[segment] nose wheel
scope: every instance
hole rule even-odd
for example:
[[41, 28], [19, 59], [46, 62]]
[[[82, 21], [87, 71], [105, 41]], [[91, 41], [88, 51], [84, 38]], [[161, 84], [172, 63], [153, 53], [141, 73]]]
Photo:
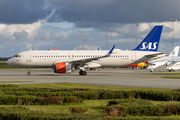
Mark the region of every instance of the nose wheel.
[[29, 68], [27, 74], [27, 76], [30, 76], [31, 74], [30, 70], [31, 72], [31, 68]]

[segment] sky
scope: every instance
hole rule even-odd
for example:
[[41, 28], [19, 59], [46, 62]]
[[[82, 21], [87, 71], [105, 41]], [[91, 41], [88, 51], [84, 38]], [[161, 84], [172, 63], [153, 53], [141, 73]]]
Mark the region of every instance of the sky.
[[[172, 27], [173, 25], [174, 39], [174, 46], [180, 45], [180, 6], [180, 0], [0, 0], [0, 57], [10, 57], [22, 51], [35, 50], [46, 50], [50, 49], [69, 50], [82, 50], [82, 37], [83, 39], [83, 48], [86, 50], [96, 50], [99, 48], [106, 51], [106, 34], [108, 34], [108, 50], [114, 45], [116, 45], [116, 49], [127, 50], [135, 49], [136, 31], [136, 27], [132, 24], [140, 24], [137, 28], [137, 39], [139, 44], [155, 25], [164, 25], [158, 51], [167, 53], [168, 56], [172, 50]], [[170, 19], [177, 20], [176, 22], [169, 22]], [[112, 28], [107, 31], [103, 28]], [[84, 31], [83, 33], [78, 31]]]

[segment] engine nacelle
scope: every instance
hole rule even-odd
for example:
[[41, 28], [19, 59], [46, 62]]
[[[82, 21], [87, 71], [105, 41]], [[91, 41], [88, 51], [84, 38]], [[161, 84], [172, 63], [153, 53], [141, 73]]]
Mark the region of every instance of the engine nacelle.
[[75, 70], [73, 66], [73, 64], [69, 63], [56, 63], [54, 71], [56, 73], [70, 73]]

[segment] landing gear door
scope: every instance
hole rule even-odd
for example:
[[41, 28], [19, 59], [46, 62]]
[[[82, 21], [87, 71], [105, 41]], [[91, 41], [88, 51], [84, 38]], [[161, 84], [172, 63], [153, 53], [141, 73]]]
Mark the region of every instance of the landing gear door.
[[26, 52], [26, 60], [27, 62], [31, 62], [31, 52]]
[[136, 52], [132, 52], [131, 55], [131, 61], [135, 61], [136, 59]]

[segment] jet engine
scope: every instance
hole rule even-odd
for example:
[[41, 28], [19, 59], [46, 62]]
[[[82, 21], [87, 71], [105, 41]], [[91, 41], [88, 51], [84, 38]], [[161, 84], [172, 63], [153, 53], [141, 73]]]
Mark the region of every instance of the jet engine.
[[54, 71], [56, 73], [70, 73], [75, 70], [75, 69], [73, 65], [74, 64], [68, 63], [56, 63]]

